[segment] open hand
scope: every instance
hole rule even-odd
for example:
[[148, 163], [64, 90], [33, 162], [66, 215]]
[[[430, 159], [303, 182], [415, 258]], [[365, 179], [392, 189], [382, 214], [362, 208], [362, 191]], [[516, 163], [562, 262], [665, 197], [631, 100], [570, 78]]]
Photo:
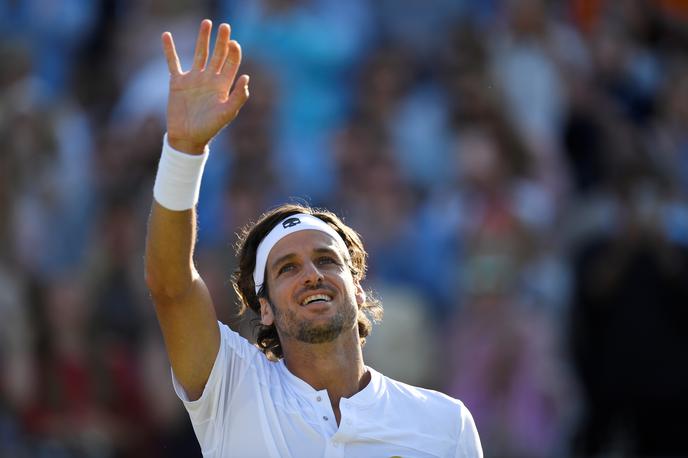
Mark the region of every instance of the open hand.
[[207, 19], [202, 21], [197, 40], [192, 67], [187, 73], [182, 71], [172, 36], [168, 31], [162, 34], [162, 42], [170, 74], [169, 97], [167, 111], [167, 122], [168, 142], [173, 148], [187, 153], [196, 154], [202, 153], [205, 146], [221, 129], [236, 117], [240, 109], [249, 97], [248, 87], [249, 75], [241, 75], [232, 89], [241, 61], [241, 49], [238, 43], [230, 39], [230, 26], [224, 22], [219, 27], [213, 54], [208, 62], [210, 36], [212, 27], [211, 21]]

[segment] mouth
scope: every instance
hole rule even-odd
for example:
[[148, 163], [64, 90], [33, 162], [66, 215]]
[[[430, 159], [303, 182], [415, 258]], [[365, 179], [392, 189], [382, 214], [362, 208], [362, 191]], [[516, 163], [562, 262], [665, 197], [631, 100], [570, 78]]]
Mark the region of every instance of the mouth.
[[316, 303], [328, 303], [333, 300], [331, 295], [325, 294], [313, 294], [308, 296], [301, 302], [301, 306], [305, 306]]

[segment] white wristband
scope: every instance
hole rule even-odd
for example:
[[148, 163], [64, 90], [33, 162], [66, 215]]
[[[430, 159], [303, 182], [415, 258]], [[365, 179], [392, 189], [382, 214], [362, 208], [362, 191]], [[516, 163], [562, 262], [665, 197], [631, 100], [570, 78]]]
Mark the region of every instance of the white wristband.
[[209, 155], [209, 150], [207, 145], [203, 154], [199, 155], [192, 155], [178, 151], [169, 146], [167, 139], [167, 133], [163, 139], [163, 147], [157, 173], [153, 192], [154, 198], [158, 203], [169, 210], [180, 211], [191, 209], [197, 204], [204, 167]]

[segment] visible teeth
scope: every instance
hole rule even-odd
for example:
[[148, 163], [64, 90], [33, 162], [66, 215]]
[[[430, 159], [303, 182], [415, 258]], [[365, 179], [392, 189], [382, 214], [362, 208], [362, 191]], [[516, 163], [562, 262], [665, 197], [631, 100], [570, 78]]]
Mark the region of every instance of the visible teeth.
[[331, 299], [331, 297], [327, 295], [321, 294], [316, 294], [318, 295], [313, 295], [306, 297], [304, 301], [303, 300], [302, 305], [306, 305], [317, 300], [323, 300], [329, 302]]

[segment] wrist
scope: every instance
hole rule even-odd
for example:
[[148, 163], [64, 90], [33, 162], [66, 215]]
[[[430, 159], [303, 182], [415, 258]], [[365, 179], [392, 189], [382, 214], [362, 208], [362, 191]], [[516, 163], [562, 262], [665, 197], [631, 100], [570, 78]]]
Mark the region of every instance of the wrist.
[[177, 151], [189, 154], [197, 155], [201, 155], [205, 152], [207, 147], [207, 143], [200, 143], [180, 138], [176, 138], [167, 134], [167, 141], [170, 147]]
[[206, 146], [201, 154], [186, 153], [173, 148], [166, 135], [163, 142], [163, 149], [158, 167], [153, 193], [156, 201], [161, 205], [169, 210], [180, 211], [191, 209], [197, 204], [198, 200], [202, 175], [208, 156], [208, 150]]

